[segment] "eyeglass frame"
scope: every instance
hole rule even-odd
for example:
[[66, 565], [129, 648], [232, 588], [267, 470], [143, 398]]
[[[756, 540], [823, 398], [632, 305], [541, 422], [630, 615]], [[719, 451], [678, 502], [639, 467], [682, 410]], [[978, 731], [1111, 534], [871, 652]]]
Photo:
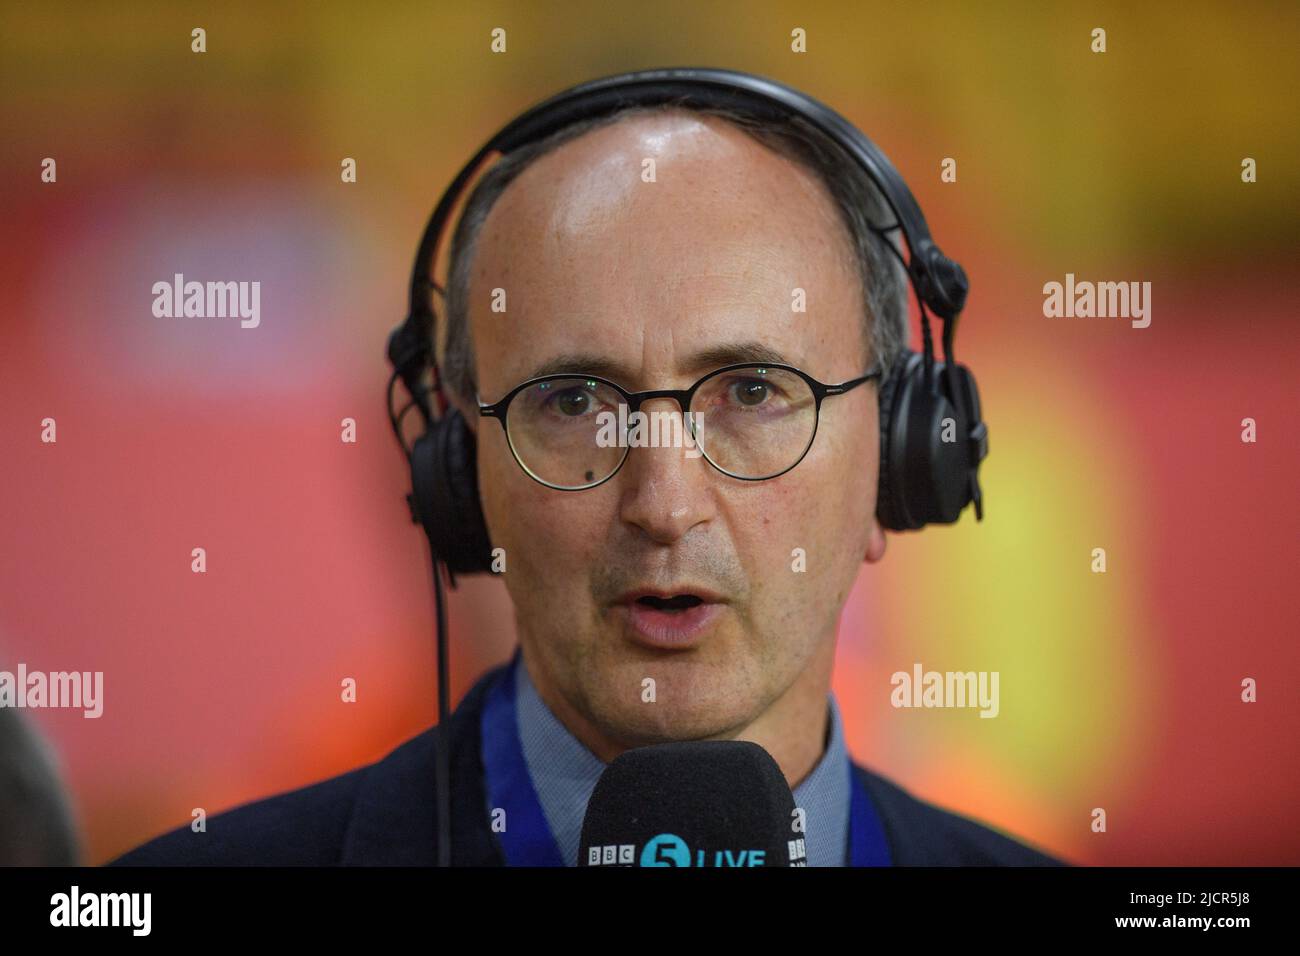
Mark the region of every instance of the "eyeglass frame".
[[[509, 404], [523, 389], [548, 381], [578, 379], [594, 381], [611, 387], [625, 399], [632, 413], [638, 412], [642, 403], [657, 398], [673, 398], [684, 417], [688, 412], [695, 393], [705, 382], [720, 374], [741, 369], [780, 369], [797, 375], [808, 385], [815, 399], [814, 429], [805, 447], [791, 465], [771, 475], [753, 478], [732, 474], [713, 461], [701, 445], [700, 450], [703, 457], [720, 473], [741, 481], [765, 481], [781, 476], [800, 464], [811, 448], [819, 428], [821, 405], [825, 398], [846, 393], [868, 381], [881, 378], [883, 370], [877, 362], [862, 376], [836, 384], [823, 383], [801, 369], [787, 364], [749, 362], [732, 364], [709, 371], [687, 389], [665, 389], [631, 392], [615, 382], [597, 375], [580, 372], [558, 372], [530, 379], [517, 385], [495, 403], [485, 404], [475, 393], [480, 417], [493, 417], [501, 423], [508, 446], [515, 461], [528, 476], [546, 487], [562, 491], [583, 491], [596, 487], [614, 477], [626, 462], [632, 446], [624, 445], [624, 453], [617, 466], [605, 477], [596, 482], [578, 487], [559, 486], [541, 479], [523, 463], [515, 449], [506, 424]], [[691, 427], [692, 438], [696, 434]]]

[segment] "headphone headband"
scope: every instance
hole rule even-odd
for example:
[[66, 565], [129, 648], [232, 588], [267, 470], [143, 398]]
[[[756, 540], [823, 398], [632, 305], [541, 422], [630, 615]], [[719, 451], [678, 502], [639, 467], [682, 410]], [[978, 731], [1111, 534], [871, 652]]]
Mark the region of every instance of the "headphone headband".
[[630, 107], [677, 102], [689, 106], [739, 107], [772, 119], [796, 116], [806, 120], [846, 150], [877, 184], [902, 228], [918, 283], [918, 292], [935, 314], [949, 320], [962, 310], [968, 286], [959, 266], [941, 254], [931, 237], [927, 223], [910, 189], [885, 155], [863, 132], [825, 104], [806, 94], [765, 77], [714, 68], [673, 68], [628, 73], [587, 82], [555, 95], [516, 118], [489, 141], [483, 152], [494, 149], [504, 153], [546, 136], [579, 119], [598, 116]]
[[412, 272], [408, 318], [389, 340], [389, 357], [410, 388], [420, 370], [406, 371], [428, 351], [433, 315], [428, 297], [435, 284], [432, 278], [439, 247], [453, 209], [472, 177], [490, 153], [507, 153], [541, 139], [578, 120], [609, 114], [629, 107], [679, 103], [686, 106], [739, 107], [769, 118], [802, 117], [846, 150], [877, 185], [902, 230], [909, 250], [908, 274], [919, 300], [946, 323], [954, 323], [965, 303], [969, 283], [961, 266], [944, 255], [932, 240], [927, 223], [913, 195], [893, 165], [866, 135], [828, 106], [799, 91], [769, 79], [735, 71], [710, 68], [671, 68], [624, 73], [587, 82], [556, 94], [529, 109], [497, 132], [465, 165], [442, 196], [424, 230]]

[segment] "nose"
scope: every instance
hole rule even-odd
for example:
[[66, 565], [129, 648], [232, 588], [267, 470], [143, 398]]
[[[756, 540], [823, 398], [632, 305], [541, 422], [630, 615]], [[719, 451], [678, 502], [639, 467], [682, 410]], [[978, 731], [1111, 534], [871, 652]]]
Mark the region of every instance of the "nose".
[[651, 430], [649, 423], [652, 411], [676, 415], [672, 436], [682, 438], [681, 442], [667, 443], [661, 427], [658, 446], [640, 445], [628, 449], [628, 456], [616, 479], [622, 483], [620, 514], [622, 520], [641, 529], [656, 543], [669, 544], [679, 539], [697, 524], [709, 520], [714, 512], [711, 467], [698, 452], [691, 439], [679, 405], [671, 398], [644, 401], [640, 409], [645, 414], [644, 441], [650, 441]]

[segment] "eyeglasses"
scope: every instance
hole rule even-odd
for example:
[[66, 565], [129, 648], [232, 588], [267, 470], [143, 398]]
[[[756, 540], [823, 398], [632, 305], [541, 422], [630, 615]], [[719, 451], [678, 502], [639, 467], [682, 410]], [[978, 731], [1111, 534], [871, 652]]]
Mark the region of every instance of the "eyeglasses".
[[[524, 472], [541, 484], [560, 490], [585, 490], [605, 482], [619, 470], [634, 445], [692, 444], [720, 472], [742, 480], [764, 480], [784, 474], [804, 459], [815, 438], [822, 401], [882, 375], [878, 366], [857, 378], [838, 384], [825, 384], [793, 366], [774, 364], [736, 364], [713, 370], [687, 389], [630, 392], [613, 382], [595, 375], [557, 373], [522, 382], [494, 404], [478, 402], [480, 415], [500, 420], [513, 456]], [[642, 403], [661, 398], [674, 399], [682, 412], [640, 413]], [[664, 427], [672, 429], [668, 440], [661, 440]]]

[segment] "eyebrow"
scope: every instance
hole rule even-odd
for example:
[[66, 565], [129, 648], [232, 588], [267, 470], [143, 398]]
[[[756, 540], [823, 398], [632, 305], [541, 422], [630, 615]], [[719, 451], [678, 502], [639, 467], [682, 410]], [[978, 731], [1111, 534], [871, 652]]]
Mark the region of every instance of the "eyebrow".
[[[790, 364], [782, 353], [756, 340], [736, 343], [723, 343], [699, 350], [684, 358], [681, 369], [688, 373], [734, 364]], [[624, 383], [636, 379], [637, 371], [600, 353], [579, 351], [563, 353], [543, 361], [532, 368], [523, 379], [528, 380], [561, 373], [588, 373]]]

